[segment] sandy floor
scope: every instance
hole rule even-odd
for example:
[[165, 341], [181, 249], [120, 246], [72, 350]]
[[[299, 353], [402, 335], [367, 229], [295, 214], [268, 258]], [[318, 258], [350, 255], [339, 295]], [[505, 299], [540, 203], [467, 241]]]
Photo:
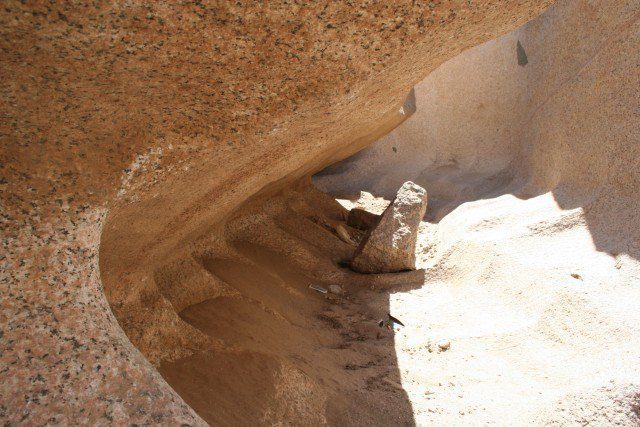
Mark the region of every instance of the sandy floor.
[[[394, 337], [400, 375], [418, 425], [453, 425], [640, 424], [640, 241], [638, 213], [638, 92], [629, 88], [638, 86], [638, 1], [574, 1], [560, 1], [539, 19], [510, 34], [470, 50], [449, 61], [415, 87], [417, 112], [394, 131], [363, 151], [320, 172], [314, 179], [319, 187], [339, 197], [356, 197], [362, 189], [390, 199], [404, 181], [411, 180], [427, 188], [430, 203], [420, 234], [419, 265], [427, 269], [424, 286], [409, 290], [397, 289], [389, 295], [390, 310], [408, 325]], [[378, 209], [382, 202], [367, 195], [356, 203]], [[451, 342], [447, 352], [428, 351], [442, 340]], [[528, 64], [517, 59], [525, 50]]]
[[[230, 287], [232, 291], [184, 309], [180, 314], [182, 319], [212, 339], [210, 347], [173, 362], [166, 362], [159, 368], [162, 375], [199, 415], [213, 425], [414, 425], [411, 405], [401, 384], [393, 333], [381, 329], [377, 324], [389, 311], [389, 293], [385, 288], [404, 284], [403, 275], [360, 275], [340, 266], [341, 262], [349, 258], [356, 245], [340, 241], [333, 226], [340, 223], [345, 225], [346, 211], [332, 199], [306, 186], [302, 191], [279, 195], [246, 211], [228, 224], [228, 257], [209, 256], [199, 260], [203, 268]], [[308, 287], [312, 284], [325, 289], [338, 284], [343, 292], [339, 294], [317, 292]]]
[[[509, 194], [461, 204], [437, 223], [423, 222], [420, 236], [419, 265], [428, 269], [424, 286], [418, 289], [390, 294], [390, 309], [408, 325], [396, 335], [395, 345], [402, 382], [412, 406], [416, 423], [420, 425], [485, 424], [593, 423], [634, 425], [640, 422], [640, 297], [638, 261], [623, 255], [616, 257], [597, 251], [583, 219], [582, 208], [562, 210], [549, 192], [525, 201]], [[364, 197], [357, 204], [379, 210], [380, 200]], [[450, 350], [443, 352], [433, 351], [441, 341], [450, 341]]]
[[[639, 422], [640, 334], [640, 289], [638, 285], [638, 262], [623, 255], [616, 258], [596, 250], [582, 216], [582, 208], [562, 211], [550, 193], [524, 200], [507, 193], [460, 204], [434, 200], [435, 206], [421, 226], [418, 252], [419, 266], [428, 269], [423, 284], [384, 283], [391, 275], [379, 279], [353, 273], [340, 266], [353, 248], [339, 239], [332, 226], [343, 222], [345, 209], [309, 187], [268, 200], [231, 222], [227, 235], [236, 255], [226, 258], [211, 257], [201, 260], [203, 267], [232, 288], [233, 292], [184, 309], [181, 318], [213, 339], [211, 348], [160, 367], [164, 377], [204, 419], [215, 425], [295, 424], [364, 425], [509, 425], [558, 423], [591, 423], [632, 425]], [[366, 194], [357, 201], [340, 200], [344, 207], [363, 206], [379, 213], [388, 202]], [[384, 332], [376, 324], [389, 311], [407, 325], [393, 333]], [[345, 294], [321, 294], [308, 288], [312, 283], [325, 288], [339, 283]], [[448, 342], [451, 348], [443, 351], [438, 345]]]

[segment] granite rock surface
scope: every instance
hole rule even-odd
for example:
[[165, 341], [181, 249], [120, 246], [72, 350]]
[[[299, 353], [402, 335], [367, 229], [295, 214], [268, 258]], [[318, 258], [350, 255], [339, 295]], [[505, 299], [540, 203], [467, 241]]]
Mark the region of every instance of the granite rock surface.
[[385, 2], [315, 2], [304, 6], [289, 2], [154, 2], [56, 3], [7, 0], [0, 11], [0, 201], [2, 221], [0, 265], [0, 420], [10, 423], [115, 424], [199, 424], [204, 423], [163, 380], [152, 365], [187, 355], [208, 339], [180, 320], [176, 310], [205, 296], [225, 291], [214, 279], [196, 280], [197, 288], [180, 295], [162, 279], [177, 263], [189, 264], [189, 256], [203, 236], [213, 239], [221, 223], [244, 201], [259, 192], [271, 192], [347, 156], [391, 130], [402, 118], [399, 110], [410, 88], [436, 67], [463, 50], [514, 29], [542, 12], [552, 0], [411, 1]]
[[363, 273], [388, 273], [415, 269], [415, 254], [418, 230], [427, 208], [428, 196], [425, 189], [409, 181], [404, 183], [398, 191], [395, 198], [383, 213], [379, 221], [367, 234], [361, 242], [350, 265], [353, 270]]
[[352, 227], [362, 230], [369, 230], [377, 225], [380, 219], [380, 216], [357, 207], [350, 210], [348, 216], [347, 220], [347, 224]]

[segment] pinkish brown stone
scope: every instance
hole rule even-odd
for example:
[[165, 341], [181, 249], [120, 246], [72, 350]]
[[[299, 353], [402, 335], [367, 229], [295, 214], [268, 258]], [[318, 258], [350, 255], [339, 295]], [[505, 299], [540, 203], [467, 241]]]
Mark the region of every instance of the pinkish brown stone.
[[[197, 238], [212, 235], [212, 227], [223, 224], [239, 205], [263, 189], [277, 190], [357, 151], [394, 127], [406, 92], [429, 72], [461, 51], [515, 28], [543, 11], [553, 0], [482, 0], [471, 2], [320, 2], [297, 5], [291, 2], [92, 2], [25, 2], [6, 0], [0, 12], [0, 196], [2, 226], [0, 328], [0, 420], [4, 424], [205, 424], [162, 378], [153, 365], [191, 354], [208, 342], [178, 316], [177, 308], [217, 291], [201, 276], [179, 276], [170, 267], [197, 246]], [[182, 284], [193, 286], [179, 296]]]
[[360, 208], [354, 208], [349, 211], [347, 220], [347, 224], [352, 227], [362, 230], [369, 230], [376, 226], [380, 220], [380, 216]]
[[395, 199], [383, 213], [378, 224], [361, 242], [351, 263], [352, 269], [362, 273], [384, 273], [415, 269], [415, 250], [418, 228], [427, 208], [427, 193], [425, 189], [411, 182], [405, 182], [399, 190]]

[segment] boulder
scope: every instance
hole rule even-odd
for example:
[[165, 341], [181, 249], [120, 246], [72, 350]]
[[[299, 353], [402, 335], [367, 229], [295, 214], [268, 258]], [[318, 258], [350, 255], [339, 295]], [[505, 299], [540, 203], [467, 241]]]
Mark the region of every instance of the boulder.
[[380, 219], [380, 215], [375, 214], [360, 208], [354, 208], [349, 211], [347, 222], [347, 225], [362, 230], [369, 230], [375, 227], [379, 223]]
[[425, 189], [412, 182], [405, 182], [399, 190], [394, 200], [382, 214], [378, 223], [363, 239], [357, 249], [350, 265], [353, 270], [363, 273], [388, 273], [415, 269], [415, 250], [418, 228], [427, 208], [427, 193]]

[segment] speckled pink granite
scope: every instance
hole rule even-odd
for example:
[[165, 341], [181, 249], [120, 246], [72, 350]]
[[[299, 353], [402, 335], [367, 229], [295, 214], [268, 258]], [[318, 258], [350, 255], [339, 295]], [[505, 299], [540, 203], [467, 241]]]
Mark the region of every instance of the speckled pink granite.
[[[286, 1], [265, 4], [234, 2], [25, 2], [6, 0], [0, 11], [0, 202], [2, 250], [0, 254], [0, 420], [7, 423], [50, 424], [203, 424], [128, 339], [155, 362], [167, 357], [162, 348], [180, 349], [191, 341], [179, 327], [172, 333], [170, 305], [149, 288], [146, 272], [175, 248], [184, 245], [267, 184], [312, 172], [349, 153], [344, 146], [401, 103], [409, 88], [435, 67], [463, 49], [515, 28], [547, 7], [552, 0], [411, 1], [385, 2], [315, 2], [302, 6]], [[106, 220], [111, 223], [108, 250], [102, 248], [101, 233]], [[99, 251], [112, 255], [113, 264], [99, 265]], [[108, 298], [119, 319], [113, 315], [101, 283], [109, 278]], [[117, 233], [120, 223], [131, 227]]]

